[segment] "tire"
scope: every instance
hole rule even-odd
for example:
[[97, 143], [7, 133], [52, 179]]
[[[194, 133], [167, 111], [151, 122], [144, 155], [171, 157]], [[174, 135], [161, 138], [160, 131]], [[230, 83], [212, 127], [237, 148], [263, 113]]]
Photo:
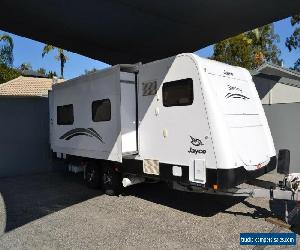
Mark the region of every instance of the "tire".
[[121, 173], [116, 171], [114, 167], [112, 166], [106, 165], [108, 166], [103, 166], [102, 173], [102, 185], [104, 193], [111, 196], [115, 196], [119, 195], [122, 191], [123, 188], [122, 183], [122, 178]]
[[94, 163], [89, 163], [86, 168], [85, 173], [85, 182], [88, 187], [95, 189], [100, 187], [101, 183], [101, 172], [99, 166], [98, 166]]

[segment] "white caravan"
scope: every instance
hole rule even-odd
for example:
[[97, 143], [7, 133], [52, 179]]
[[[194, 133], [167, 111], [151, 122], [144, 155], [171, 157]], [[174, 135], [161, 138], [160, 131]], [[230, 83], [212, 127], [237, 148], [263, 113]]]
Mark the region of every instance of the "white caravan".
[[50, 133], [51, 149], [60, 158], [69, 159], [71, 170], [82, 166], [86, 182], [93, 188], [101, 184], [107, 193], [112, 194], [120, 192], [122, 180], [124, 186], [147, 180], [162, 180], [191, 190], [195, 187], [205, 190], [225, 190], [270, 171], [276, 167], [276, 155], [271, 134], [260, 100], [251, 76], [246, 69], [199, 57], [193, 54], [181, 54], [177, 56], [145, 64], [127, 65], [119, 65], [61, 83], [55, 84], [49, 94], [50, 102]]

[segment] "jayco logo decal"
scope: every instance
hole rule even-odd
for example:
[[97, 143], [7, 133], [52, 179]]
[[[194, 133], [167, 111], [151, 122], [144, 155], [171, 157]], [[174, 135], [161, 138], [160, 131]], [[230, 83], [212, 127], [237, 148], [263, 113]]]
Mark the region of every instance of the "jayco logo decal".
[[187, 152], [189, 153], [196, 154], [194, 155], [201, 154], [206, 154], [206, 150], [197, 149], [190, 147], [189, 151]]
[[200, 139], [195, 138], [191, 136], [190, 135], [191, 140], [191, 144], [197, 147], [198, 146], [203, 146], [204, 145]]
[[[200, 139], [190, 136], [192, 146], [190, 146], [190, 150], [189, 148], [188, 153], [197, 155], [198, 154], [206, 154], [206, 150], [204, 149], [200, 149], [197, 147], [204, 146], [204, 144]], [[195, 148], [196, 147], [198, 148]]]

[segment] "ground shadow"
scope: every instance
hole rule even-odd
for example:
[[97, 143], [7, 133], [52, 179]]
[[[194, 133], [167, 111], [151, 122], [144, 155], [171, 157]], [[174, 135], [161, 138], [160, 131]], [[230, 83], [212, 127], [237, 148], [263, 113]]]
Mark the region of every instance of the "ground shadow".
[[[4, 200], [6, 221], [5, 232], [12, 230], [30, 222], [78, 203], [83, 202], [89, 199], [102, 194], [102, 190], [95, 190], [87, 188], [83, 182], [82, 175], [67, 174], [60, 172], [41, 174], [23, 176], [8, 178], [2, 178], [0, 181], [0, 193]], [[159, 204], [200, 216], [208, 217], [225, 210], [243, 200], [243, 198], [218, 196], [213, 195], [189, 193], [177, 191], [169, 189], [165, 183], [158, 183], [154, 184], [142, 184], [130, 187], [125, 190], [123, 195], [132, 195]]]
[[[127, 188], [122, 195], [131, 195], [149, 201], [176, 209], [185, 212], [204, 217], [210, 217], [215, 215], [220, 212], [230, 214], [250, 217], [254, 219], [270, 217], [277, 218], [283, 221], [285, 220], [285, 201], [281, 200], [270, 200], [269, 203], [270, 210], [256, 205], [242, 197], [236, 197], [216, 195], [195, 193], [188, 193], [169, 189], [165, 183], [159, 183], [155, 184], [139, 184], [139, 186], [134, 186]], [[253, 212], [238, 212], [228, 211], [228, 209], [238, 203], [242, 203], [253, 210]], [[260, 180], [256, 180], [252, 184], [256, 183], [257, 187], [267, 188], [276, 186], [273, 182]], [[292, 222], [292, 230], [298, 234], [300, 231], [300, 216], [297, 216]], [[291, 211], [295, 205], [295, 201], [287, 201], [288, 211]]]
[[277, 187], [275, 186], [277, 185], [273, 182], [259, 179], [253, 179], [255, 180], [251, 180], [247, 182], [247, 184], [252, 185], [258, 188], [263, 188], [268, 189]]
[[157, 183], [155, 184], [141, 184], [135, 186], [129, 187], [124, 191], [123, 195], [130, 195], [153, 202], [159, 204], [173, 208], [181, 211], [204, 217], [210, 217], [220, 212], [222, 212], [238, 203], [242, 202], [245, 198], [237, 197], [215, 195], [196, 193], [191, 193], [173, 190], [169, 188], [165, 183]]
[[[291, 201], [275, 200], [271, 200], [270, 203], [270, 208], [274, 215], [274, 217], [281, 219], [283, 221], [285, 221], [285, 215], [286, 203], [288, 212], [292, 212], [291, 211], [296, 205], [296, 201]], [[295, 232], [296, 234], [300, 235], [300, 217], [298, 213], [293, 219], [289, 221], [289, 223], [291, 226], [291, 231]]]
[[[245, 201], [245, 205], [256, 210], [254, 212], [251, 217], [260, 217], [264, 218], [269, 217], [277, 218], [283, 221], [285, 221], [285, 216], [286, 208], [289, 213], [293, 210], [296, 205], [296, 201], [288, 200], [290, 201], [278, 200], [270, 200], [269, 203], [270, 211], [266, 209], [256, 206]], [[267, 189], [272, 188], [270, 187], [275, 188], [275, 183], [268, 181], [256, 179], [247, 183], [254, 185], [257, 187], [265, 188]], [[292, 227], [291, 230], [298, 234], [300, 234], [300, 216], [298, 215], [293, 218], [293, 219], [289, 221], [289, 224], [293, 226]]]
[[67, 175], [63, 173], [50, 173], [46, 174], [41, 174], [26, 176], [22, 176], [10, 178], [2, 178], [0, 182], [0, 193], [4, 199], [6, 221], [5, 232], [7, 232], [32, 221], [65, 208], [102, 194], [101, 190], [95, 190], [87, 188], [82, 181], [82, 175]]

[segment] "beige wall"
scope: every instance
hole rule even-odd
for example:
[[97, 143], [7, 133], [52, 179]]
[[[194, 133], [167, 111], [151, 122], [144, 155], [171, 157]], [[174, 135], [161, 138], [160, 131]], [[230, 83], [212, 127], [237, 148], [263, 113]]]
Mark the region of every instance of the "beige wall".
[[279, 82], [271, 89], [270, 94], [270, 100], [272, 102], [268, 104], [288, 103], [295, 103], [300, 102], [300, 88], [283, 84]]
[[300, 172], [300, 134], [299, 130], [300, 126], [300, 88], [280, 83], [280, 79], [269, 79], [258, 77], [253, 77], [256, 87], [262, 102], [268, 120], [277, 153], [279, 149], [290, 149], [291, 154], [290, 172]]
[[300, 172], [300, 134], [299, 129], [300, 125], [300, 103], [290, 103], [288, 104], [281, 104], [267, 105], [263, 105], [268, 121], [269, 127], [270, 127], [274, 143], [277, 153], [279, 149], [289, 149], [291, 154], [290, 171], [293, 172]]

